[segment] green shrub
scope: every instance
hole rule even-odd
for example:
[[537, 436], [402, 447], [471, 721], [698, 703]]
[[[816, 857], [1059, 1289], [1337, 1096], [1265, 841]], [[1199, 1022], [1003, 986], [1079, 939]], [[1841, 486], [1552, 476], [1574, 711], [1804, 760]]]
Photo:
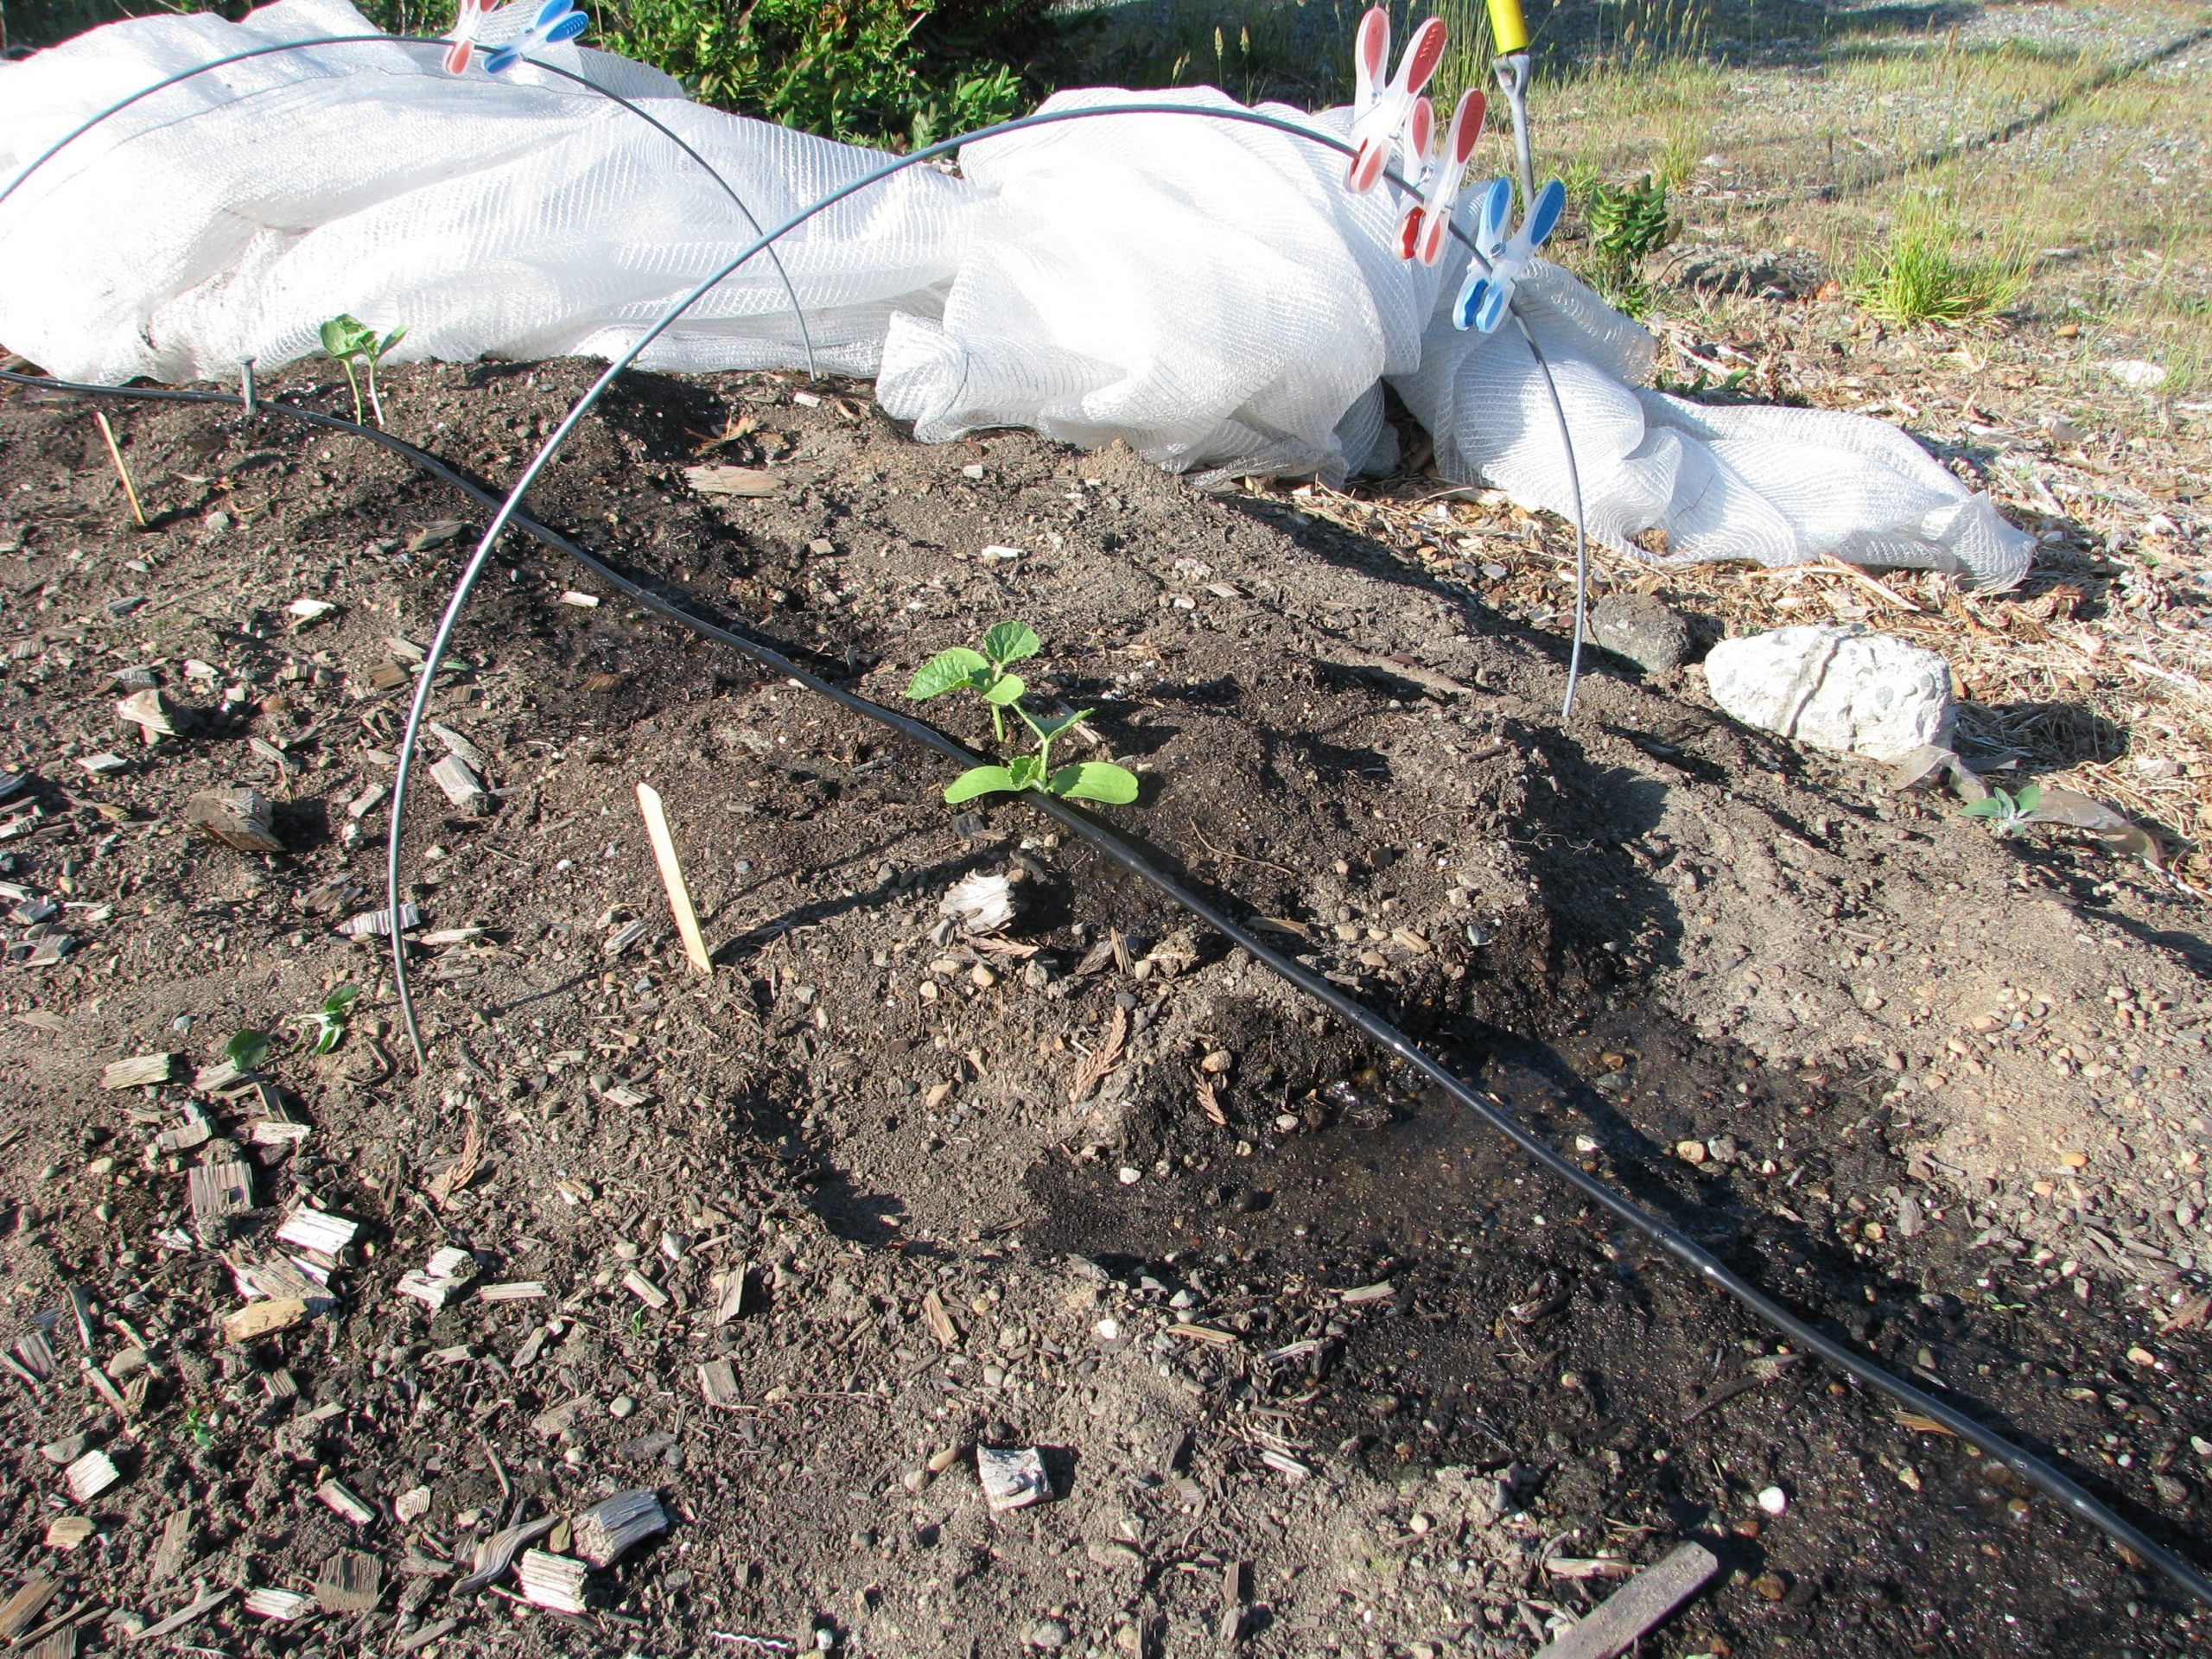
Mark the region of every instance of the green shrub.
[[601, 10], [598, 44], [665, 70], [704, 102], [841, 140], [903, 147], [1006, 118], [1020, 107], [1025, 92], [1018, 73], [1006, 61], [960, 60], [960, 50], [977, 51], [1018, 9], [1003, 0], [961, 0], [943, 8], [930, 0], [613, 0]]

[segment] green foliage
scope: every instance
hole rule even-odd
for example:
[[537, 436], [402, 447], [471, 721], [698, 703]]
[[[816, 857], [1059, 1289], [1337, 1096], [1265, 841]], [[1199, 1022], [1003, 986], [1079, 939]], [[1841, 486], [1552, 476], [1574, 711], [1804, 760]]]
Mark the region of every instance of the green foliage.
[[378, 426], [385, 424], [377, 378], [380, 360], [407, 334], [406, 326], [398, 326], [379, 339], [375, 331], [348, 314], [341, 314], [321, 324], [319, 332], [324, 355], [342, 365], [353, 392], [355, 423], [362, 422], [362, 385], [356, 374], [356, 363], [365, 365], [369, 402]]
[[2027, 286], [2026, 260], [2017, 251], [1981, 257], [1962, 251], [1957, 232], [1943, 220], [1923, 211], [1905, 213], [1895, 226], [1883, 251], [1861, 259], [1853, 279], [1854, 299], [1878, 319], [1897, 325], [1929, 322], [1957, 326], [1988, 321], [2015, 303]]
[[330, 1052], [341, 1043], [346, 1033], [351, 1006], [360, 994], [357, 987], [344, 983], [330, 992], [316, 1012], [295, 1017], [295, 1021], [306, 1028], [304, 1034], [313, 1053], [319, 1055]]
[[253, 1071], [266, 1056], [270, 1046], [269, 1036], [258, 1031], [248, 1029], [239, 1031], [232, 1036], [224, 1050], [225, 1057], [242, 1073]]
[[1092, 713], [1086, 709], [1040, 721], [1020, 704], [1027, 686], [1021, 677], [1006, 672], [1007, 665], [1038, 655], [1042, 641], [1026, 624], [1010, 620], [990, 628], [976, 648], [953, 647], [930, 658], [914, 673], [906, 694], [910, 700], [925, 701], [959, 689], [975, 691], [990, 708], [997, 741], [1006, 741], [1002, 709], [1010, 707], [1034, 736], [1035, 752], [1014, 757], [1004, 764], [970, 767], [945, 789], [944, 800], [957, 805], [987, 794], [1036, 790], [1066, 798], [1126, 805], [1136, 800], [1140, 785], [1133, 773], [1111, 763], [1085, 762], [1054, 767], [1051, 764], [1052, 744]]
[[842, 140], [887, 145], [919, 144], [1012, 115], [1024, 102], [1020, 77], [1007, 61], [976, 61], [986, 41], [1007, 32], [1033, 10], [1025, 0], [615, 0], [601, 10], [600, 44], [674, 74], [702, 101]]
[[1963, 815], [1988, 819], [1993, 832], [2001, 838], [2012, 838], [2025, 834], [2030, 825], [2037, 821], [2034, 815], [2041, 801], [2041, 786], [2031, 782], [2014, 795], [1999, 788], [1993, 788], [1988, 795], [1961, 808]]
[[991, 707], [995, 736], [1002, 744], [1006, 736], [1002, 709], [1016, 704], [1027, 689], [1023, 677], [1006, 672], [1007, 665], [1035, 656], [1042, 646], [1038, 636], [1024, 624], [1007, 621], [992, 627], [980, 643], [981, 651], [956, 646], [935, 656], [917, 671], [906, 694], [910, 700], [925, 701], [956, 690], [973, 690]]
[[1646, 260], [1669, 243], [1674, 231], [1666, 184], [1648, 174], [1632, 184], [1612, 186], [1596, 179], [1589, 181], [1584, 213], [1590, 239], [1589, 275], [1593, 283], [1610, 302], [1629, 315], [1641, 316], [1649, 306], [1649, 289], [1642, 276]]

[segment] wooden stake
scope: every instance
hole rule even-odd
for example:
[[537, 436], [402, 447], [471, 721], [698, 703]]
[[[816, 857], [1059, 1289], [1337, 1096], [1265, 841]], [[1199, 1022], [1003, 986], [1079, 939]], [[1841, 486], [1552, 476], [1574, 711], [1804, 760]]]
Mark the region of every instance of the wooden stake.
[[95, 419], [104, 436], [115, 467], [125, 490], [137, 524], [142, 529], [146, 527], [147, 522], [132, 480], [120, 451], [119, 445], [111, 425], [104, 412], [95, 411]]
[[661, 796], [652, 786], [641, 781], [637, 786], [639, 804], [671, 908], [691, 966], [701, 975], [711, 975], [712, 965], [676, 851]]

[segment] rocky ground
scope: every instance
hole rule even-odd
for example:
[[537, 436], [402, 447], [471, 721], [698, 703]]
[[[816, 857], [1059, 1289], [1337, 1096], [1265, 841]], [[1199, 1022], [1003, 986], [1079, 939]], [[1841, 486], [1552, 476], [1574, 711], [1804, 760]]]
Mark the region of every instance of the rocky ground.
[[[110, 405], [151, 524], [137, 531], [86, 407], [20, 390], [0, 403], [5, 750], [0, 869], [12, 911], [4, 1004], [5, 1550], [13, 1634], [105, 1651], [185, 1614], [161, 1639], [206, 1651], [634, 1652], [1526, 1654], [1685, 1539], [1715, 1551], [1723, 1573], [1644, 1646], [1669, 1655], [2178, 1652], [2202, 1639], [2196, 1611], [1991, 1462], [1810, 1363], [1523, 1166], [1245, 958], [1018, 804], [944, 807], [938, 765], [518, 547], [493, 568], [433, 710], [488, 798], [420, 785], [407, 855], [429, 1065], [405, 1053], [379, 941], [344, 931], [377, 897], [399, 701], [475, 518], [393, 459], [266, 418]], [[1800, 751], [1719, 715], [1696, 675], [1603, 659], [1562, 725], [1563, 640], [1509, 590], [1548, 591], [1555, 531], [1404, 479], [1357, 500], [1274, 487], [1207, 497], [1120, 454], [1079, 455], [1017, 434], [920, 448], [849, 391], [773, 378], [634, 378], [549, 475], [538, 512], [870, 696], [893, 702], [920, 660], [1013, 615], [1043, 636], [1035, 701], [1093, 708], [1096, 747], [1147, 780], [1111, 821], [1791, 1303], [2063, 1464], [2184, 1552], [2206, 1502], [2203, 946], [2191, 891], [2067, 831], [2012, 843], [1872, 767]], [[395, 372], [394, 428], [484, 476], [505, 477], [588, 378], [562, 364]], [[715, 968], [686, 967], [637, 814], [640, 781], [664, 794]], [[270, 799], [276, 853], [244, 854], [188, 823], [195, 794], [245, 785]], [[974, 874], [1007, 878], [1012, 922], [971, 936], [940, 905]], [[977, 1460], [1035, 1448], [1043, 1502], [994, 1510]], [[612, 1560], [594, 1505], [643, 1491], [667, 1525]], [[502, 1530], [537, 1522], [523, 1576], [466, 1582]], [[361, 988], [334, 1050], [313, 1055], [303, 1020], [339, 986]], [[686, 468], [737, 466], [747, 496], [697, 494]], [[242, 1029], [274, 1039], [245, 1079], [220, 1063]], [[980, 710], [937, 703], [940, 723], [988, 745]], [[343, 391], [294, 378], [277, 392], [341, 409]]]

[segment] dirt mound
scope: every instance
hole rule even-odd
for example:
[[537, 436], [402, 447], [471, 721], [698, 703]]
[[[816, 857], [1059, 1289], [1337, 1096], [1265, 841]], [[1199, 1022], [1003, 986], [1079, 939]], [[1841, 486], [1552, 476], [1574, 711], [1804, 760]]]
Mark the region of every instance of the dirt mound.
[[[16, 912], [7, 1000], [10, 1338], [45, 1327], [60, 1370], [6, 1389], [15, 1565], [151, 1621], [222, 1586], [309, 1590], [334, 1550], [377, 1556], [384, 1589], [300, 1635], [223, 1604], [202, 1616], [286, 1650], [355, 1640], [565, 1650], [575, 1636], [454, 1584], [499, 1528], [655, 1487], [672, 1529], [592, 1579], [598, 1633], [645, 1651], [830, 1630], [864, 1653], [1195, 1652], [1221, 1631], [1225, 1570], [1251, 1651], [1522, 1653], [1636, 1566], [1697, 1535], [1731, 1569], [1669, 1639], [1683, 1652], [2169, 1651], [2194, 1639], [2193, 1616], [2005, 1474], [1783, 1356], [1753, 1326], [1522, 1170], [1247, 960], [1015, 804], [948, 810], [938, 766], [517, 545], [491, 571], [434, 710], [495, 793], [479, 816], [424, 788], [409, 854], [433, 1064], [416, 1078], [395, 1048], [383, 958], [336, 924], [373, 908], [399, 702], [471, 530], [454, 499], [391, 461], [287, 425], [184, 410], [111, 409], [155, 527], [130, 531], [102, 442], [80, 404], [16, 393], [0, 409], [14, 796], [0, 849]], [[1863, 768], [1805, 755], [1714, 714], [1692, 674], [1664, 685], [1602, 661], [1563, 725], [1564, 641], [1486, 609], [1448, 561], [1414, 561], [1307, 512], [1294, 492], [1203, 496], [1122, 454], [1077, 454], [1014, 433], [918, 448], [856, 395], [800, 392], [789, 379], [632, 378], [547, 476], [534, 511], [885, 702], [927, 656], [1015, 616], [1043, 636], [1033, 702], [1092, 709], [1093, 748], [1146, 779], [1140, 804], [1106, 816], [1782, 1294], [2050, 1450], [2149, 1524], [2187, 1527], [2203, 1479], [2202, 1331], [2161, 1325], [2202, 1285], [2202, 946], [2091, 851], [2018, 852]], [[395, 372], [386, 397], [400, 433], [488, 477], [508, 477], [587, 379], [564, 365]], [[640, 779], [664, 794], [719, 969], [687, 973], [635, 815]], [[245, 856], [182, 827], [192, 794], [243, 783], [271, 797], [282, 856]], [[224, 1341], [243, 1284], [290, 1264], [334, 1304], [260, 1342]], [[45, 1545], [59, 1473], [36, 1447], [109, 1450], [124, 1478], [80, 1504], [90, 1541]], [[974, 1477], [976, 1446], [1041, 1446], [1054, 1500], [994, 1514]], [[1015, 924], [976, 941], [940, 918], [944, 891], [976, 871], [1009, 879]], [[188, 1084], [242, 1027], [278, 1031], [265, 1097]], [[280, 1249], [271, 1230], [304, 1200], [365, 1224], [348, 1251]], [[365, 988], [339, 1049], [308, 1056], [284, 1024], [346, 982]], [[398, 1284], [443, 1247], [471, 1253], [475, 1279], [436, 1310]], [[149, 748], [112, 712], [144, 667], [177, 732]], [[190, 1211], [190, 1171], [238, 1165], [247, 1205]], [[105, 1062], [166, 1052], [176, 1082], [104, 1092]], [[73, 1286], [117, 1398], [78, 1383]], [[747, 468], [740, 497], [696, 493], [696, 464]], [[929, 712], [985, 746], [988, 721], [947, 701]]]

